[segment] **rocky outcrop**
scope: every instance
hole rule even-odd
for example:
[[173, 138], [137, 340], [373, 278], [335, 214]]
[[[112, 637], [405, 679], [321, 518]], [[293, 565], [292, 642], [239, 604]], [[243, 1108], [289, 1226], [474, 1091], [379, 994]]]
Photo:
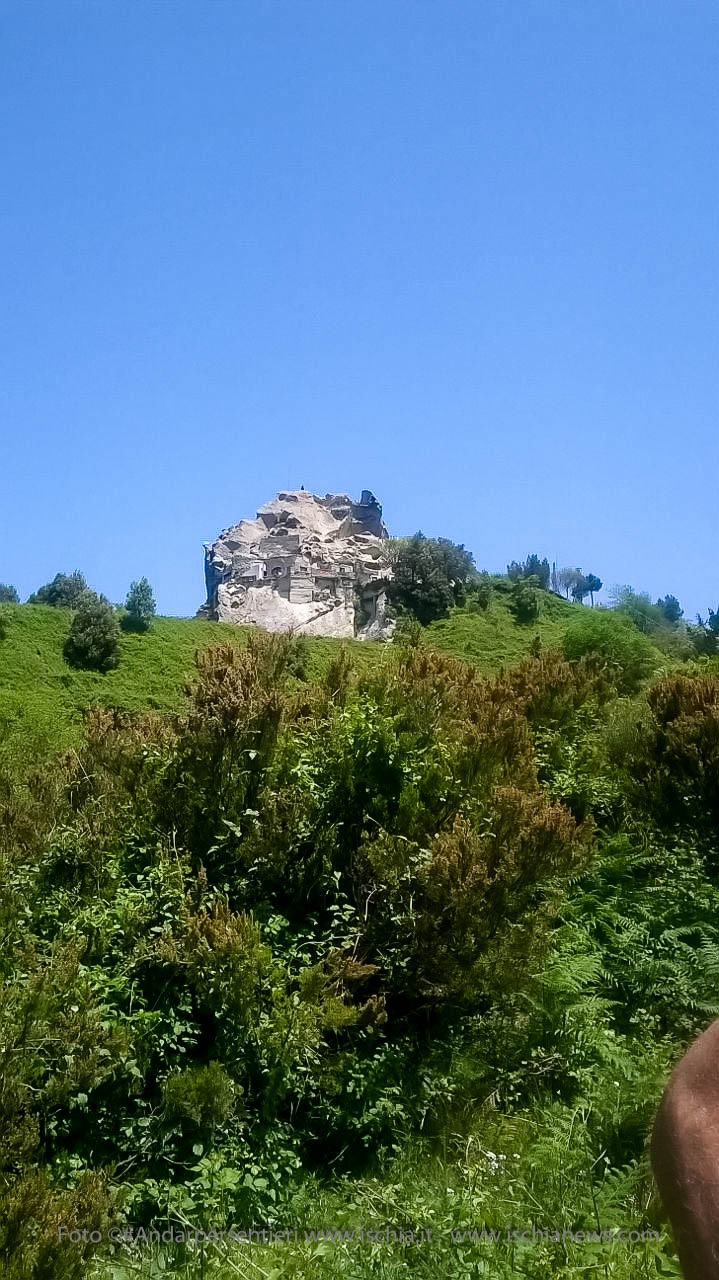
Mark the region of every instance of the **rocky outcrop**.
[[386, 617], [386, 589], [389, 573], [383, 542], [387, 537], [380, 504], [369, 490], [363, 490], [358, 503], [345, 494], [329, 494], [322, 497], [301, 490], [282, 492], [257, 512], [256, 520], [244, 520], [224, 530], [213, 544], [205, 544], [206, 603], [199, 612], [202, 616], [226, 622], [257, 625], [269, 630], [342, 637], [387, 638], [393, 625]]

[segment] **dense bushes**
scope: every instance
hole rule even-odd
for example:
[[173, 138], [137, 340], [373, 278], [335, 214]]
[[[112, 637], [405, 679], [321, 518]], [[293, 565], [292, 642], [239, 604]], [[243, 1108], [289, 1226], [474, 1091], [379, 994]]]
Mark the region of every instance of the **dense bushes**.
[[719, 823], [719, 678], [715, 676], [675, 675], [660, 682], [649, 691], [646, 702], [648, 712], [642, 716], [634, 740], [628, 743], [623, 762], [631, 776], [639, 782], [640, 802], [647, 804], [664, 825], [686, 825], [695, 832], [713, 837]]
[[174, 727], [100, 711], [89, 721], [87, 744], [28, 839], [16, 840], [3, 872], [7, 935], [20, 945], [5, 947], [3, 1044], [18, 1046], [0, 1098], [7, 1187], [36, 1163], [59, 1172], [68, 1151], [87, 1170], [120, 1164], [135, 1188], [159, 1178], [170, 1198], [177, 1169], [193, 1168], [207, 1151], [242, 1174], [235, 1201], [248, 1214], [261, 1210], [270, 1182], [253, 1190], [241, 1172], [273, 1143], [279, 1170], [293, 1168], [298, 1143], [309, 1152], [318, 1140], [346, 1162], [390, 1138], [392, 1109], [376, 1110], [384, 1089], [396, 1088], [386, 1052], [394, 1044], [398, 1063], [427, 1029], [488, 1008], [540, 960], [562, 885], [588, 861], [590, 836], [537, 783], [529, 727], [519, 698], [508, 684], [485, 682], [464, 665], [419, 649], [393, 650], [379, 670], [363, 675], [340, 661], [320, 686], [298, 687], [291, 677], [293, 644], [285, 638], [252, 638], [246, 650], [224, 647], [200, 657], [187, 713]]
[[483, 572], [476, 577], [468, 607], [476, 607], [478, 611], [483, 612], [488, 609], [492, 601], [493, 589], [492, 581], [488, 573]]
[[[286, 913], [296, 927], [308, 928], [310, 919], [330, 921], [332, 909], [349, 911], [353, 922], [346, 941], [366, 962], [391, 975], [387, 1000], [400, 997], [404, 1013], [444, 999], [467, 998], [480, 1005], [487, 993], [475, 972], [442, 984], [437, 976], [437, 950], [430, 945], [431, 921], [451, 921], [457, 909], [444, 868], [459, 830], [476, 833], [464, 850], [463, 865], [472, 884], [485, 884], [484, 896], [473, 888], [472, 909], [485, 915], [473, 947], [478, 954], [501, 950], [501, 925], [520, 917], [527, 908], [528, 885], [541, 898], [545, 876], [569, 871], [582, 856], [583, 839], [548, 807], [536, 784], [525, 720], [509, 689], [499, 691], [459, 664], [421, 650], [407, 650], [400, 661], [360, 680], [341, 705], [319, 690], [312, 704], [282, 693], [279, 682], [289, 645], [276, 638], [239, 652], [227, 647], [203, 657], [188, 717], [157, 780], [155, 819], [172, 828], [192, 859], [225, 883], [232, 907]], [[553, 829], [558, 841], [547, 863], [541, 851]], [[496, 828], [490, 837], [485, 828], [491, 814]], [[525, 941], [531, 949], [535, 936], [530, 928]]]
[[149, 628], [157, 610], [151, 586], [146, 577], [142, 577], [139, 581], [132, 581], [125, 602], [125, 608], [126, 612], [123, 618], [123, 626], [126, 630], [145, 631]]
[[115, 612], [105, 598], [89, 590], [84, 590], [75, 601], [75, 611], [64, 649], [64, 656], [70, 665], [81, 668], [93, 669], [104, 672], [118, 665], [119, 626]]
[[[373, 670], [356, 665], [341, 650], [320, 683], [299, 682], [295, 641], [257, 634], [244, 649], [221, 647], [200, 656], [185, 710], [174, 722], [98, 709], [88, 715], [84, 747], [32, 781], [26, 795], [0, 788], [0, 1047], [5, 1053], [0, 1103], [4, 1147], [0, 1169], [0, 1208], [10, 1223], [0, 1241], [21, 1278], [83, 1275], [81, 1252], [40, 1257], [33, 1216], [102, 1222], [111, 1214], [214, 1222], [282, 1219], [301, 1169], [354, 1169], [418, 1131], [463, 1132], [452, 1111], [493, 1098], [489, 1125], [536, 1101], [561, 1129], [579, 1107], [592, 1170], [602, 1150], [635, 1179], [652, 1102], [675, 1043], [708, 1018], [719, 979], [712, 841], [717, 819], [719, 681], [710, 676], [664, 680], [639, 699], [615, 698], [626, 682], [621, 651], [587, 647], [585, 657], [545, 653], [492, 680], [419, 644], [389, 645]], [[547, 1152], [529, 1178], [550, 1177]]]
[[697, 615], [697, 625], [689, 628], [689, 634], [695, 651], [698, 655], [708, 657], [716, 655], [719, 651], [719, 610], [715, 612], [709, 607], [707, 619], [703, 619], [701, 615]]
[[540, 609], [539, 584], [536, 578], [525, 579], [520, 577], [513, 583], [510, 607], [517, 623], [532, 623], [539, 617]]
[[445, 617], [453, 604], [461, 603], [465, 597], [466, 586], [474, 572], [473, 556], [463, 547], [443, 538], [429, 539], [419, 532], [411, 538], [393, 539], [390, 545], [390, 556], [393, 574], [387, 590], [390, 601], [412, 615], [424, 625], [438, 618]]
[[531, 553], [524, 562], [512, 561], [507, 567], [507, 576], [513, 583], [528, 579], [534, 580], [538, 588], [548, 591], [550, 582], [550, 566], [548, 560]]
[[568, 659], [577, 660], [588, 655], [597, 655], [621, 691], [628, 692], [636, 691], [641, 683], [655, 668], [656, 656], [651, 644], [629, 621], [608, 610], [589, 610], [567, 629], [563, 641], [563, 651]]
[[71, 574], [58, 573], [51, 582], [42, 586], [28, 598], [28, 603], [45, 604], [57, 607], [72, 608], [76, 607], [82, 595], [87, 589], [87, 584], [84, 575], [77, 569]]

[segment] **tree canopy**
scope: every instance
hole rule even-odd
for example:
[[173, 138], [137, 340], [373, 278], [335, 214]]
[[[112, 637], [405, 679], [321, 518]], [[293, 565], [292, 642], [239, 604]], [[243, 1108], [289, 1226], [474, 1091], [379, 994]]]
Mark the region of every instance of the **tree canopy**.
[[674, 624], [678, 622], [683, 615], [683, 610], [678, 600], [674, 595], [668, 594], [663, 598], [659, 598], [656, 603], [663, 613], [669, 623]]
[[85, 590], [77, 600], [77, 607], [64, 648], [65, 660], [72, 666], [104, 672], [118, 665], [119, 624], [114, 610], [106, 598], [90, 590]]
[[428, 539], [420, 531], [411, 538], [393, 540], [389, 550], [393, 571], [393, 577], [388, 588], [389, 599], [414, 616], [424, 625], [438, 618], [447, 616], [451, 606], [462, 602], [468, 580], [474, 573], [473, 555], [462, 546], [444, 538]]
[[78, 569], [70, 574], [57, 573], [52, 581], [40, 587], [28, 598], [28, 603], [40, 603], [58, 607], [74, 608], [83, 592], [87, 591], [87, 583], [85, 577]]
[[546, 557], [542, 558], [533, 553], [529, 555], [524, 562], [512, 561], [507, 567], [507, 575], [513, 581], [532, 578], [537, 580], [535, 585], [544, 590], [549, 590], [551, 572], [549, 563]]
[[126, 616], [123, 620], [123, 627], [127, 630], [133, 630], [144, 631], [148, 629], [156, 612], [156, 605], [151, 585], [144, 575], [140, 580], [132, 582], [125, 601]]

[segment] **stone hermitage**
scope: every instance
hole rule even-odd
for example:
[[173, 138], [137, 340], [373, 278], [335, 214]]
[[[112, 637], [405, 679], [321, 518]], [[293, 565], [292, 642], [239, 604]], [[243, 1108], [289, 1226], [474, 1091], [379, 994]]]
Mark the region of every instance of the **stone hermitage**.
[[281, 492], [257, 512], [257, 516], [223, 530], [215, 543], [205, 543], [205, 571], [207, 599], [197, 616], [244, 625], [257, 625], [269, 631], [291, 631], [296, 634], [387, 640], [394, 627], [386, 612], [386, 590], [391, 574], [387, 553], [387, 530], [382, 519], [382, 508], [372, 492], [363, 489], [358, 502], [344, 494], [315, 495], [302, 489]]

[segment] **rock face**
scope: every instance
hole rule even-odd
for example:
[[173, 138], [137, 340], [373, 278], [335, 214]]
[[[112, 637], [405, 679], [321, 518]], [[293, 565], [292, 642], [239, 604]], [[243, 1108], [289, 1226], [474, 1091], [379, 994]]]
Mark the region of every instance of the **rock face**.
[[386, 617], [386, 589], [389, 573], [383, 542], [388, 536], [382, 520], [382, 509], [371, 491], [363, 490], [358, 503], [345, 494], [315, 495], [302, 490], [283, 492], [257, 512], [256, 520], [244, 520], [223, 531], [214, 543], [205, 545], [206, 603], [199, 612], [201, 616], [241, 624], [255, 624], [268, 630], [340, 637], [387, 638], [393, 625]]

